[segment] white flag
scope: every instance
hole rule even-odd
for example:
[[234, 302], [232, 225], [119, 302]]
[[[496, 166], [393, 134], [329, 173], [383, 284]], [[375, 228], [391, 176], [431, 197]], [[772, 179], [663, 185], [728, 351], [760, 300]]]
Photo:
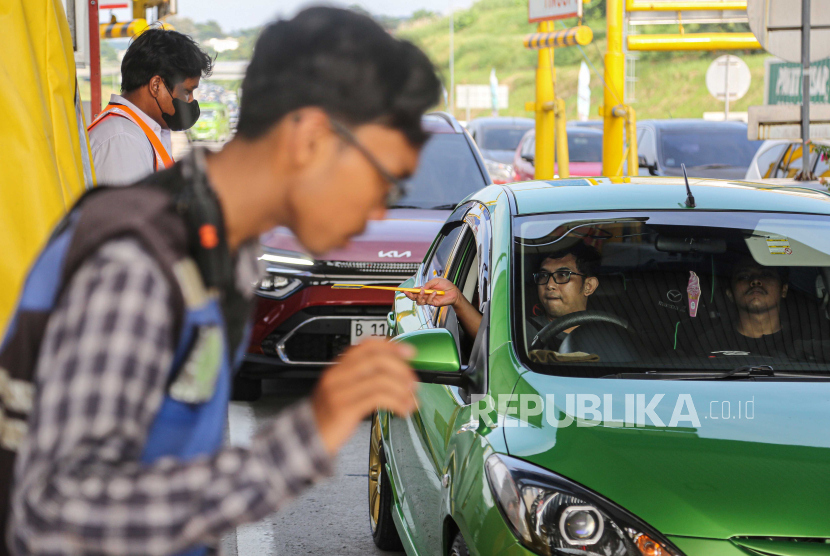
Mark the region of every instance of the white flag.
[[584, 60], [582, 61], [578, 76], [578, 94], [577, 103], [578, 119], [581, 121], [586, 121], [589, 119], [590, 107], [590, 71]]
[[490, 87], [491, 95], [492, 115], [497, 117], [499, 104], [498, 99], [498, 80], [496, 76], [495, 68], [492, 68], [490, 75]]

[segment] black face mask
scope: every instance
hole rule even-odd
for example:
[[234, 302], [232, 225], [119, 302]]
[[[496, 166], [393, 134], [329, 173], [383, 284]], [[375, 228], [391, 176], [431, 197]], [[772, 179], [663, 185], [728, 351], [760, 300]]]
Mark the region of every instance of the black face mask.
[[192, 127], [196, 122], [200, 115], [200, 108], [198, 103], [195, 99], [189, 103], [174, 97], [165, 84], [165, 86], [172, 99], [174, 110], [172, 115], [166, 113], [161, 108], [157, 98], [155, 99], [162, 113], [162, 117], [169, 128], [173, 131], [183, 131]]

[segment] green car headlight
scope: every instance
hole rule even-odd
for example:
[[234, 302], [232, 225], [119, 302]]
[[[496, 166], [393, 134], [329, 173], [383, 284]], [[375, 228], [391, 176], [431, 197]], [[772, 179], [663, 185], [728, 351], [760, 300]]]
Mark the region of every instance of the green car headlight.
[[595, 493], [565, 478], [521, 460], [493, 453], [486, 461], [487, 479], [498, 506], [514, 533], [523, 545], [539, 554], [547, 556], [683, 556], [679, 550], [663, 536], [637, 517]]

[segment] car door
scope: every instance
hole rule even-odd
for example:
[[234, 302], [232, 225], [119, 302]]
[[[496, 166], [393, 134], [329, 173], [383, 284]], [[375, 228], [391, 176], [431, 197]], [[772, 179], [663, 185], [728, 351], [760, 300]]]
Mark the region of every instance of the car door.
[[[407, 418], [393, 417], [390, 421], [390, 430], [397, 464], [398, 484], [403, 487], [404, 518], [419, 554], [443, 554], [443, 520], [445, 499], [442, 478], [447, 473], [450, 461], [459, 456], [447, 453], [447, 446], [455, 426], [455, 418], [461, 408], [468, 403], [465, 394], [456, 387], [421, 383], [417, 394], [418, 406], [415, 412]], [[486, 301], [486, 289], [489, 282], [489, 215], [485, 207], [476, 203], [465, 216], [451, 255], [444, 266], [444, 276], [457, 285], [467, 299], [481, 308]], [[450, 330], [456, 338], [462, 361], [468, 363], [474, 340], [462, 330], [452, 308], [444, 307], [437, 311], [426, 308], [429, 327], [444, 327]], [[438, 265], [430, 261], [429, 268]]]

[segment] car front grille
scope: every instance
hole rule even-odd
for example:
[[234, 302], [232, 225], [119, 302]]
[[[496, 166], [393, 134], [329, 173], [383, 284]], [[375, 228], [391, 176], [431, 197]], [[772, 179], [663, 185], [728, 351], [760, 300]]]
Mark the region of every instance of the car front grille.
[[261, 348], [265, 354], [280, 357], [279, 349], [282, 343], [283, 355], [289, 360], [282, 362], [290, 364], [309, 364], [318, 363], [322, 366], [332, 361], [351, 344], [351, 317], [359, 318], [384, 319], [390, 310], [390, 306], [317, 306], [306, 308], [277, 329], [262, 341]]
[[337, 261], [323, 261], [323, 266], [326, 274], [340, 273], [376, 275], [380, 274], [409, 275], [414, 274], [417, 270], [420, 263], [402, 263]]
[[296, 333], [286, 343], [285, 352], [290, 361], [303, 362], [313, 362], [323, 364], [329, 363], [344, 351], [350, 344], [350, 334], [328, 334]]

